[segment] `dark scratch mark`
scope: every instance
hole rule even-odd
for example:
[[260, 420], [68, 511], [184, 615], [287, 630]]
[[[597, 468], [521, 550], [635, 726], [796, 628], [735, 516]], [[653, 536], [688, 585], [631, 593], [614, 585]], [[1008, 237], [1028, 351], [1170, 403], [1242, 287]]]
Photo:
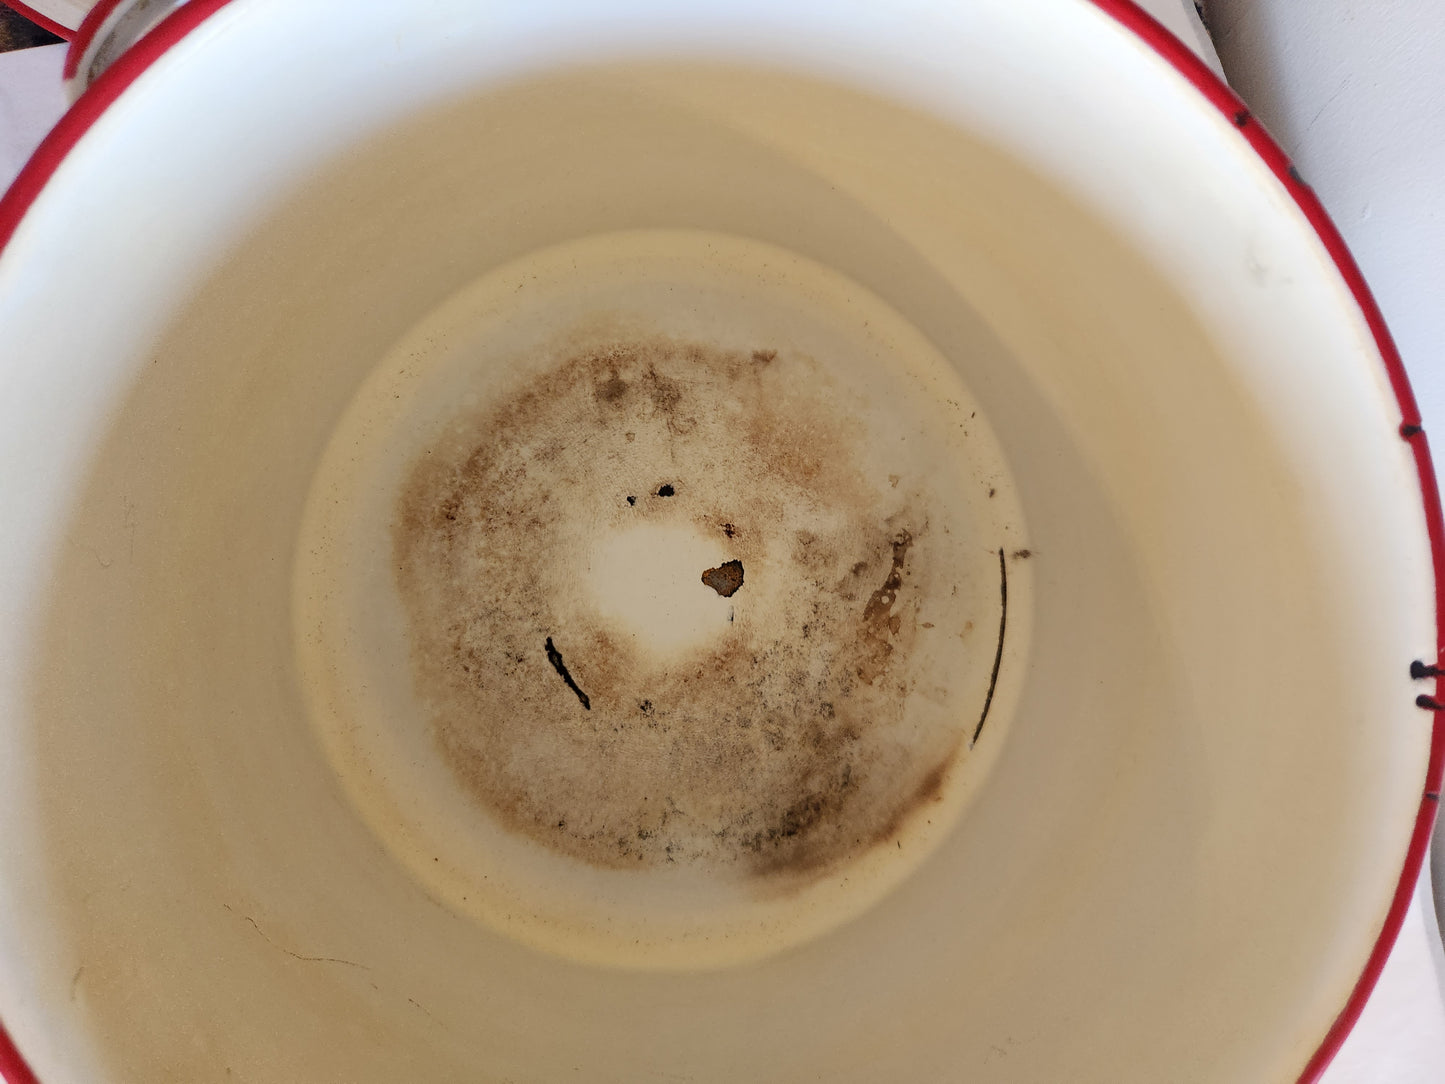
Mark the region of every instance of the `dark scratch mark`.
[[1423, 427], [1417, 424], [1402, 423], [1399, 429], [1400, 434], [1402, 438], [1409, 439], [1423, 432]]
[[73, 976], [70, 988], [70, 997], [71, 1001], [75, 1001], [77, 996], [78, 988], [84, 969], [84, 964], [78, 967]]
[[551, 637], [546, 637], [545, 646], [548, 660], [567, 686], [574, 692], [585, 710], [590, 710], [590, 699], [580, 688], [570, 674], [562, 658]]
[[1008, 602], [1007, 589], [1007, 571], [1005, 551], [1001, 547], [998, 552], [1000, 572], [1000, 586], [1001, 612], [998, 641], [990, 681], [982, 711], [969, 745], [976, 743], [985, 724], [995, 691], [1000, 667], [1005, 638]]
[[[293, 951], [277, 943], [265, 933], [251, 916], [242, 914], [241, 917], [271, 946], [291, 957], [304, 962], [324, 962], [341, 964], [358, 969], [370, 971], [368, 966], [344, 959], [328, 957], [307, 955]], [[225, 909], [234, 914], [238, 913], [227, 904], [222, 904]]]
[[1413, 660], [1410, 666], [1410, 675], [1412, 679], [1419, 680], [1427, 678], [1444, 676], [1440, 667], [1436, 665], [1428, 665], [1419, 660]]
[[1417, 706], [1423, 709], [1436, 712], [1445, 711], [1445, 707], [1432, 697], [1422, 694], [1416, 698], [1415, 702]]
[[123, 510], [122, 525], [128, 536], [128, 554], [130, 561], [134, 561], [135, 542], [138, 523], [136, 515], [136, 506], [126, 495], [121, 496]]
[[1247, 125], [1250, 119], [1250, 113], [1246, 110], [1240, 110], [1235, 113], [1233, 120], [1236, 126], [1242, 129]]

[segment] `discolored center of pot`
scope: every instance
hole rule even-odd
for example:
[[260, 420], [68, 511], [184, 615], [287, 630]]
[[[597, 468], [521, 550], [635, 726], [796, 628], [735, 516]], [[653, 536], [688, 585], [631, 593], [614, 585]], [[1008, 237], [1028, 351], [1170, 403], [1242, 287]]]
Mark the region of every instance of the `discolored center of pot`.
[[871, 473], [864, 464], [868, 430], [815, 360], [765, 342], [742, 352], [659, 336], [597, 343], [569, 354], [486, 408], [460, 412], [413, 464], [402, 491], [393, 534], [396, 575], [413, 643], [412, 664], [438, 748], [471, 799], [508, 827], [559, 853], [602, 868], [723, 867], [754, 875], [822, 869], [889, 839], [910, 812], [935, 796], [966, 731], [922, 732], [905, 708], [919, 678], [920, 613], [929, 591], [948, 591], [921, 479]]
[[546, 952], [608, 966], [689, 969], [755, 960], [820, 934], [873, 905], [941, 847], [1003, 746], [1028, 643], [1031, 562], [1003, 559], [1028, 543], [1013, 477], [981, 407], [949, 360], [897, 311], [842, 274], [759, 241], [699, 231], [644, 230], [584, 237], [493, 269], [419, 321], [368, 374], [332, 435], [313, 484], [295, 554], [295, 629], [301, 685], [319, 741], [345, 794], [390, 855], [446, 907]]

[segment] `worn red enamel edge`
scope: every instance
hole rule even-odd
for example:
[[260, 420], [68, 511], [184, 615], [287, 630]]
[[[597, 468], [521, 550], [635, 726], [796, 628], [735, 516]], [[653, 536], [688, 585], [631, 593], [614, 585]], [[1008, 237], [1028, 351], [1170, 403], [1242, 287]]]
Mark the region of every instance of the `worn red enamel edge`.
[[80, 61], [90, 47], [101, 26], [114, 10], [121, 4], [124, 0], [99, 0], [88, 12], [76, 32], [67, 53], [62, 73], [64, 79], [68, 80], [74, 77], [78, 69]]
[[[1439, 493], [1427, 440], [1421, 428], [1418, 408], [1401, 358], [1381, 312], [1347, 246], [1312, 189], [1303, 180], [1288, 157], [1226, 84], [1185, 45], [1131, 0], [1091, 0], [1096, 6], [1136, 33], [1170, 63], [1231, 122], [1287, 190], [1320, 239], [1353, 296], [1373, 336], [1401, 412], [1401, 436], [1409, 442], [1414, 457], [1431, 547], [1435, 586], [1437, 664], [1445, 637], [1445, 539]], [[1445, 713], [1435, 711], [1433, 717], [1431, 748], [1416, 820], [1403, 860], [1401, 874], [1376, 942], [1347, 1001], [1299, 1077], [1300, 1084], [1316, 1084], [1361, 1015], [1398, 937], [1429, 847], [1445, 765]], [[1409, 661], [1401, 660], [1402, 688]]]
[[13, 10], [32, 22], [53, 34], [67, 41], [72, 40], [77, 32], [35, 10], [19, 0], [0, 0], [0, 4]]
[[[1090, 0], [1095, 6], [1141, 38], [1235, 125], [1240, 134], [1287, 190], [1325, 247], [1355, 300], [1373, 336], [1401, 413], [1401, 437], [1409, 442], [1414, 458], [1432, 553], [1436, 609], [1436, 664], [1445, 661], [1445, 526], [1433, 464], [1415, 400], [1400, 354], [1359, 268], [1326, 211], [1284, 153], [1233, 91], [1191, 50], [1132, 0]], [[42, 143], [0, 202], [0, 253], [4, 249], [29, 208], [62, 161], [104, 110], [155, 60], [230, 0], [189, 0], [121, 56], [76, 102]], [[1429, 847], [1445, 768], [1445, 711], [1433, 712], [1432, 742], [1418, 813], [1403, 860], [1402, 870], [1381, 929], [1350, 996], [1299, 1077], [1300, 1084], [1316, 1084], [1358, 1020], [1398, 937]], [[9, 1084], [39, 1083], [0, 1022], [0, 1073]], [[72, 76], [89, 41], [118, 0], [101, 0], [76, 33], [67, 57], [66, 77]], [[35, 20], [65, 38], [72, 35], [41, 17]], [[5, 2], [30, 17], [36, 16], [21, 4]], [[1402, 676], [1409, 660], [1402, 660]]]
[[[156, 59], [231, 0], [190, 0], [164, 19], [111, 65], [66, 113], [33, 154], [9, 189], [0, 198], [0, 256], [31, 206], [62, 161], [104, 111], [145, 71]], [[0, 1076], [9, 1084], [39, 1084], [37, 1079], [0, 1021]], [[82, 25], [82, 32], [63, 35], [73, 38], [67, 56], [67, 77], [72, 74], [89, 39], [114, 4], [114, 0], [103, 0]], [[90, 22], [100, 8], [106, 8], [94, 23]]]

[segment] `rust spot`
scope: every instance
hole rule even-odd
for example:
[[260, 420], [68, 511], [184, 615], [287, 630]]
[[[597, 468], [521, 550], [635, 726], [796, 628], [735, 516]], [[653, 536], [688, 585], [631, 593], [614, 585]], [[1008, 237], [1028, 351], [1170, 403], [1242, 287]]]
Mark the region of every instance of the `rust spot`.
[[701, 578], [703, 583], [725, 598], [731, 598], [744, 583], [744, 572], [742, 563], [737, 560], [730, 560], [720, 566], [703, 571]]
[[[909, 550], [913, 543], [912, 535], [905, 529], [893, 540], [891, 567], [883, 584], [874, 591], [864, 609], [858, 639], [863, 651], [857, 665], [858, 676], [867, 684], [873, 684], [886, 669], [894, 649], [894, 639], [901, 630], [901, 618], [893, 612], [903, 586], [905, 566]], [[853, 567], [853, 575], [859, 574], [859, 565]]]

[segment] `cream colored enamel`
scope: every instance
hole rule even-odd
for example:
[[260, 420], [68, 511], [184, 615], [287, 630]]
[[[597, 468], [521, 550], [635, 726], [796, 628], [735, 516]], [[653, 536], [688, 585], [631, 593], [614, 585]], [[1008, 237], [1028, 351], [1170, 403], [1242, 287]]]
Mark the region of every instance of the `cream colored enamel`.
[[[5, 384], [0, 429], [0, 1017], [45, 1083], [176, 1080], [706, 1080], [1287, 1081], [1296, 1077], [1352, 990], [1382, 922], [1418, 804], [1430, 734], [1407, 665], [1434, 652], [1433, 573], [1413, 465], [1370, 333], [1320, 243], [1232, 124], [1148, 49], [1083, 0], [905, 3], [382, 5], [236, 0], [144, 76], [88, 133], [32, 208], [0, 261]], [[440, 853], [428, 880], [373, 825], [416, 822], [419, 807], [362, 808], [308, 699], [354, 689], [353, 673], [318, 688], [295, 662], [297, 544], [319, 469], [357, 393], [398, 344], [450, 298], [511, 262], [589, 236], [650, 229], [704, 231], [759, 241], [827, 269], [878, 298], [953, 366], [997, 437], [1027, 523], [1033, 623], [1027, 658], [1003, 659], [1000, 694], [1015, 709], [986, 778], [925, 858], [852, 919], [739, 966], [645, 971], [588, 965], [529, 948], [451, 902], [476, 866]], [[405, 784], [424, 770], [400, 749], [371, 793], [440, 801]]]
[[[784, 250], [720, 234], [637, 230], [549, 248], [484, 276], [417, 324], [379, 363], [348, 408], [316, 473], [298, 543], [295, 582], [301, 675], [314, 723], [347, 791], [388, 850], [448, 905], [529, 944], [576, 959], [645, 968], [715, 967], [773, 954], [857, 916], [919, 866], [977, 792], [1006, 737], [1030, 637], [1030, 566], [1014, 560], [1006, 666], [994, 674], [1001, 609], [999, 555], [1029, 546], [1011, 475], [978, 404], [942, 356], [897, 314], [855, 283]], [[725, 600], [702, 583], [703, 571], [740, 556], [745, 586]], [[482, 497], [447, 480], [482, 455], [500, 481]], [[899, 538], [904, 538], [901, 584], [886, 592]], [[475, 532], [451, 537], [472, 516]]]
[[589, 608], [607, 622], [617, 624], [650, 655], [664, 658], [714, 642], [724, 633], [734, 606], [703, 582], [703, 573], [724, 563], [729, 556], [719, 540], [691, 526], [644, 526], [616, 532], [602, 538], [584, 551], [575, 564], [583, 570], [577, 585]]

